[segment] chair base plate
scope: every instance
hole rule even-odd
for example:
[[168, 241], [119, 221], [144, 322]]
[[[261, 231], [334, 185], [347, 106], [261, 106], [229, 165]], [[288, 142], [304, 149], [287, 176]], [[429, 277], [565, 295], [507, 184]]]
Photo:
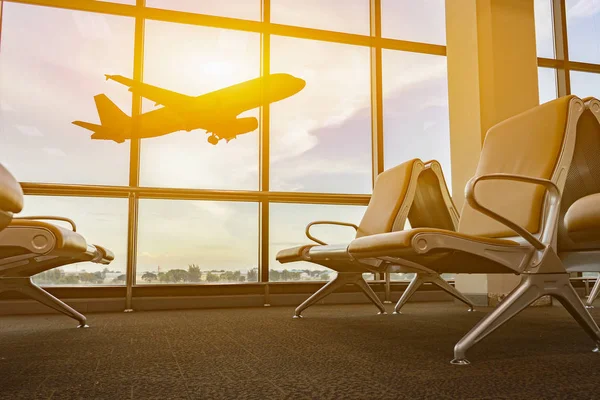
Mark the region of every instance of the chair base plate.
[[470, 365], [470, 362], [466, 359], [453, 359], [450, 363], [453, 365]]

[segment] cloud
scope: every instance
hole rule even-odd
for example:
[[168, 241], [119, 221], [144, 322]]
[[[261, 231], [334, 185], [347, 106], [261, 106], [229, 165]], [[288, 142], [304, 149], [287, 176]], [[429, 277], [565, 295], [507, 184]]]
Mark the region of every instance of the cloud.
[[588, 18], [600, 13], [600, 1], [596, 0], [580, 0], [574, 4], [567, 10], [567, 14], [569, 18]]
[[58, 148], [50, 148], [46, 147], [42, 149], [45, 153], [51, 156], [58, 157], [66, 157], [67, 155], [64, 151]]
[[43, 137], [44, 135], [37, 127], [33, 126], [20, 125], [16, 125], [17, 130], [25, 136], [34, 137]]

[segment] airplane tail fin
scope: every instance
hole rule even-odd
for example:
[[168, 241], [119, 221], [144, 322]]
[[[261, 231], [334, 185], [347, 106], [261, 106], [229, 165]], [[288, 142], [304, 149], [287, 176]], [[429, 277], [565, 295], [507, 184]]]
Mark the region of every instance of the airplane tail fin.
[[98, 113], [102, 126], [112, 128], [122, 129], [130, 123], [130, 117], [125, 114], [121, 109], [104, 94], [99, 94], [94, 97]]

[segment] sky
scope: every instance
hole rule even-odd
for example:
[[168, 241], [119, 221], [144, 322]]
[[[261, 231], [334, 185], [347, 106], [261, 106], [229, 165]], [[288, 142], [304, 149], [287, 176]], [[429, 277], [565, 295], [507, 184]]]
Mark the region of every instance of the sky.
[[[132, 76], [134, 22], [131, 18], [5, 3], [0, 52], [0, 159], [20, 181], [109, 185], [128, 185], [129, 145], [89, 139], [89, 132], [69, 123], [74, 120], [99, 122], [92, 96], [103, 92], [127, 114], [131, 114], [131, 96], [125, 87], [103, 78], [106, 73]], [[369, 48], [273, 36], [271, 44], [271, 71], [289, 73], [307, 81], [304, 91], [271, 106], [271, 190], [282, 191], [369, 194], [371, 185]], [[258, 266], [258, 203], [140, 200], [137, 272], [185, 268], [193, 262], [203, 269], [248, 269]], [[446, 64], [445, 57], [384, 50], [383, 59], [385, 169], [415, 157], [440, 160], [451, 187]], [[259, 76], [260, 34], [151, 21], [146, 21], [144, 81], [189, 95], [198, 95]], [[142, 186], [188, 188], [258, 190], [258, 130], [226, 143], [210, 146], [203, 131], [181, 132], [142, 141], [140, 180]], [[117, 256], [110, 269], [126, 271], [127, 201], [123, 199], [56, 198], [27, 195], [24, 215], [53, 213], [75, 218], [88, 241], [110, 247]], [[369, 34], [368, 0], [272, 0], [272, 22], [361, 34]], [[382, 36], [445, 45], [444, 0], [382, 0]], [[366, 207], [313, 205], [273, 204], [271, 208], [270, 264], [278, 269], [284, 268], [274, 260], [277, 250], [306, 242], [304, 225], [320, 218], [358, 223]], [[600, 0], [568, 0], [571, 59], [600, 63], [600, 48], [594, 34], [599, 28]], [[147, 0], [148, 6], [259, 20], [261, 3], [257, 0], [210, 1], [173, 0]], [[539, 56], [553, 57], [549, 0], [535, 0], [536, 30]], [[574, 93], [600, 95], [600, 76], [574, 72], [572, 79]], [[556, 96], [553, 70], [540, 69], [540, 97], [544, 102]], [[343, 242], [352, 238], [352, 229], [320, 228], [327, 242]], [[94, 271], [102, 268], [89, 264], [71, 267]], [[143, 102], [144, 112], [155, 108], [150, 102]], [[304, 268], [312, 265], [290, 264], [286, 268]], [[258, 116], [258, 110], [250, 110], [244, 116]]]

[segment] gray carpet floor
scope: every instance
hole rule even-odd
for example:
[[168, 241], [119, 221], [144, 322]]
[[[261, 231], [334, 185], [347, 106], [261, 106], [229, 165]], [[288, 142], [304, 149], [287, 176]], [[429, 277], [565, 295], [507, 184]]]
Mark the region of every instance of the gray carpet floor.
[[[287, 307], [88, 314], [90, 329], [76, 329], [75, 321], [60, 315], [44, 315], [0, 317], [0, 399], [422, 399], [587, 399], [600, 398], [600, 354], [592, 353], [593, 343], [560, 305], [528, 309], [473, 348], [469, 354], [470, 366], [450, 366], [454, 344], [490, 309], [468, 313], [463, 305], [449, 303], [414, 303], [406, 306], [402, 315], [376, 315], [374, 307], [369, 305], [316, 306], [306, 311], [303, 320], [291, 319], [293, 309]], [[593, 316], [600, 321], [600, 309], [594, 309]]]

